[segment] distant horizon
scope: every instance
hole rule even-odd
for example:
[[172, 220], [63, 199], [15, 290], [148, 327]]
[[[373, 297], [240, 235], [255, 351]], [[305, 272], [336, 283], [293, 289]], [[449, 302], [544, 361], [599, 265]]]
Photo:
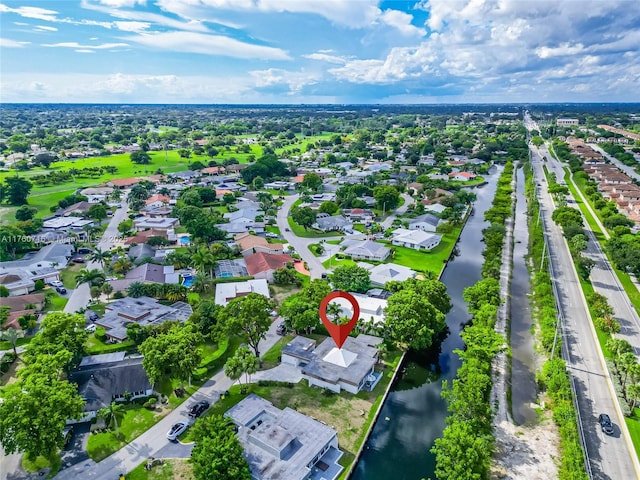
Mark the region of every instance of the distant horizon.
[[640, 101], [614, 101], [610, 102], [596, 101], [579, 101], [572, 102], [559, 101], [555, 102], [460, 102], [438, 103], [182, 103], [178, 102], [174, 103], [165, 103], [161, 102], [155, 103], [111, 102], [0, 102], [0, 107], [4, 105], [72, 105], [76, 106], [89, 105], [132, 106], [214, 106], [237, 107], [245, 106], [264, 107], [298, 107], [321, 106], [358, 106], [367, 107], [371, 106], [380, 107], [409, 106], [459, 106], [468, 105], [491, 106], [497, 105], [514, 106], [541, 105], [636, 105], [640, 106]]
[[626, 0], [566, 0], [538, 2], [511, 0], [49, 0], [0, 0], [0, 103], [234, 105], [238, 104], [299, 105], [347, 104], [418, 105], [573, 103], [640, 103], [640, 36], [640, 4]]

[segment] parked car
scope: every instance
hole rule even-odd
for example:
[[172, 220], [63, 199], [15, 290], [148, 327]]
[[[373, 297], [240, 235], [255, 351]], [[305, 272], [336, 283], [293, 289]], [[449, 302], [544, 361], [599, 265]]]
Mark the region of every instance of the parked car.
[[167, 438], [171, 441], [177, 441], [178, 436], [185, 432], [189, 426], [188, 422], [184, 421], [180, 421], [175, 423], [167, 433]]
[[284, 335], [286, 332], [286, 326], [284, 322], [280, 322], [282, 323], [279, 323], [276, 329], [276, 333], [279, 335]]
[[598, 420], [601, 426], [602, 431], [606, 434], [609, 435], [613, 435], [614, 431], [614, 429], [610, 418], [607, 414], [603, 413], [601, 413], [598, 418]]
[[85, 317], [89, 320], [93, 322], [94, 322], [99, 319], [99, 316], [97, 312], [93, 310], [87, 310], [85, 314]]
[[266, 232], [266, 237], [269, 238], [277, 238], [279, 237], [278, 234], [272, 232], [268, 232], [267, 234]]
[[188, 415], [191, 417], [197, 418], [198, 417], [208, 409], [210, 405], [208, 401], [204, 400], [199, 402], [198, 402], [192, 406], [190, 410]]
[[85, 263], [85, 258], [82, 256], [76, 256], [71, 258], [71, 262], [76, 263]]
[[55, 288], [58, 293], [62, 294], [66, 294], [67, 292], [66, 288], [63, 286], [56, 286]]
[[74, 432], [73, 426], [69, 425], [68, 425], [64, 427], [63, 431], [64, 445], [65, 447], [69, 445], [73, 436], [73, 432]]
[[84, 255], [92, 253], [92, 251], [90, 248], [82, 247], [77, 250], [77, 252], [80, 254]]
[[97, 327], [97, 325], [93, 324], [89, 324], [85, 329], [88, 333], [92, 333], [96, 331]]
[[59, 280], [54, 280], [49, 282], [49, 285], [53, 287], [63, 287], [63, 283]]

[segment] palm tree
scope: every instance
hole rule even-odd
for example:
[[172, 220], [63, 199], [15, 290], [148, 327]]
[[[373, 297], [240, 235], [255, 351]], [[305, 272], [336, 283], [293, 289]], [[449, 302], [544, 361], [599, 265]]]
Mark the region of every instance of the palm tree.
[[76, 285], [79, 285], [83, 283], [90, 283], [91, 286], [99, 286], [103, 284], [105, 280], [105, 273], [97, 269], [87, 270], [89, 269], [82, 269], [76, 277]]
[[122, 274], [124, 274], [131, 269], [133, 265], [131, 261], [125, 257], [120, 257], [112, 264], [112, 268], [114, 272]]
[[172, 302], [183, 301], [187, 300], [187, 288], [177, 284], [165, 284], [165, 292], [164, 292], [166, 299]]
[[17, 358], [18, 355], [16, 347], [18, 339], [24, 336], [23, 332], [19, 331], [12, 327], [11, 327], [1, 333], [1, 337], [6, 340], [10, 343], [13, 349], [14, 354]]
[[104, 251], [103, 252], [100, 248], [96, 247], [94, 251], [90, 254], [90, 257], [89, 257], [91, 261], [96, 262], [100, 264], [103, 270], [104, 270], [105, 262], [109, 257], [110, 259], [110, 252]]
[[212, 277], [213, 275], [213, 268], [215, 264], [215, 259], [213, 255], [210, 250], [206, 247], [201, 247], [193, 254], [192, 259], [194, 265], [197, 269], [203, 273], [206, 273], [206, 269], [209, 269], [209, 276]]
[[137, 298], [142, 297], [145, 293], [145, 287], [143, 283], [141, 282], [132, 282], [127, 288], [127, 295], [133, 298]]
[[108, 283], [104, 283], [101, 288], [102, 293], [106, 294], [109, 299], [110, 297], [110, 295], [113, 291], [113, 287], [112, 285]]
[[213, 284], [211, 278], [205, 275], [198, 274], [194, 277], [191, 289], [195, 292], [200, 293], [205, 293], [211, 291]]
[[116, 433], [116, 437], [119, 437], [118, 424], [117, 416], [124, 412], [124, 405], [114, 402], [113, 401], [110, 405], [98, 411], [98, 416], [104, 419], [108, 427], [113, 420]]

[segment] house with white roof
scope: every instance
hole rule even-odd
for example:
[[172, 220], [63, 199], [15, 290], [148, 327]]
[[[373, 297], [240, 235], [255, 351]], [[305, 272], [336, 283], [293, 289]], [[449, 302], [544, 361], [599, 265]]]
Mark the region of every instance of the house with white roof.
[[237, 436], [249, 465], [252, 480], [335, 480], [344, 469], [338, 462], [342, 454], [339, 448], [336, 430], [331, 427], [288, 407], [282, 410], [278, 409], [270, 402], [252, 393], [226, 412], [225, 417], [231, 420], [237, 428]]
[[270, 296], [269, 287], [266, 279], [255, 279], [242, 282], [220, 283], [216, 285], [215, 298], [215, 303], [218, 305], [225, 306], [232, 300], [239, 297], [248, 295], [250, 293], [257, 293], [266, 297], [267, 298], [271, 298]]
[[392, 232], [392, 244], [398, 246], [419, 250], [423, 249], [430, 250], [436, 247], [441, 242], [442, 235], [434, 233], [427, 232], [420, 230], [410, 230], [402, 228], [398, 228]]

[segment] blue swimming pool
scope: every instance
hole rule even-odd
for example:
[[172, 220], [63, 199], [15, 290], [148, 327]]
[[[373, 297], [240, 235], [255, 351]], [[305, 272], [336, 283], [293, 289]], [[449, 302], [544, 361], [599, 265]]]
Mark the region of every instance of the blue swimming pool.
[[182, 236], [178, 238], [181, 245], [189, 245], [190, 243], [190, 237], [188, 236]]
[[190, 287], [193, 285], [194, 277], [189, 275], [190, 276], [183, 276], [183, 280], [182, 285], [186, 287]]

